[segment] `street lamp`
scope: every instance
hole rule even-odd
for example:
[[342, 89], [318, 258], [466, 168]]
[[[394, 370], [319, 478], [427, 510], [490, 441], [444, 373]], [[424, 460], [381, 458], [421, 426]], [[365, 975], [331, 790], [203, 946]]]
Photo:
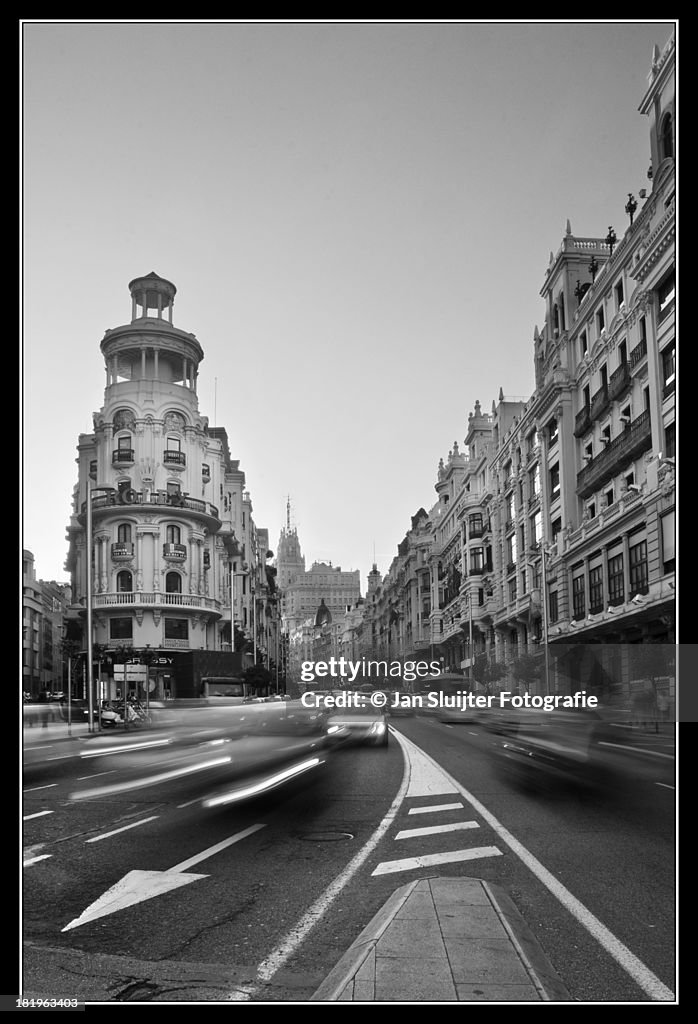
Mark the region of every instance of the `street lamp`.
[[[547, 556], [548, 552], [545, 545], [541, 540], [540, 545], [541, 567], [541, 581], [543, 637], [544, 653], [544, 670], [545, 692], [547, 696], [550, 692], [549, 665], [548, 639], [549, 633], [548, 611], [547, 588]], [[533, 553], [538, 553], [538, 545], [534, 545], [531, 549]], [[532, 567], [536, 564], [529, 561], [527, 564]]]
[[94, 702], [93, 690], [94, 686], [93, 657], [92, 612], [92, 559], [93, 537], [92, 504], [92, 494], [97, 491], [113, 493], [115, 488], [108, 486], [100, 486], [92, 487], [89, 475], [86, 482], [86, 531], [87, 535], [86, 542], [87, 546], [86, 555], [86, 597], [87, 667], [88, 711], [88, 732], [94, 732], [93, 716]]

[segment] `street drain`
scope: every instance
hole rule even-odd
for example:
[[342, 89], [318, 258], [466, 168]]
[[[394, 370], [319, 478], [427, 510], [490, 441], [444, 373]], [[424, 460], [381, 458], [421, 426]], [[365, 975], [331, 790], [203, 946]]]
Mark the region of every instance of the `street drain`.
[[354, 838], [353, 834], [346, 832], [318, 832], [301, 835], [300, 838], [305, 841], [320, 842], [330, 842], [350, 840]]

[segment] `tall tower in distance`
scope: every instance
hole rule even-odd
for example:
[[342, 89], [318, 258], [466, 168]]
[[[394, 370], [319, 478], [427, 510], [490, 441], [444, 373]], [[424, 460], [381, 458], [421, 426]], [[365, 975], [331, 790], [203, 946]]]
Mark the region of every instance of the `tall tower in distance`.
[[305, 572], [305, 558], [302, 554], [296, 527], [291, 525], [290, 495], [287, 501], [286, 525], [281, 531], [277, 552], [277, 584], [283, 592], [296, 576]]

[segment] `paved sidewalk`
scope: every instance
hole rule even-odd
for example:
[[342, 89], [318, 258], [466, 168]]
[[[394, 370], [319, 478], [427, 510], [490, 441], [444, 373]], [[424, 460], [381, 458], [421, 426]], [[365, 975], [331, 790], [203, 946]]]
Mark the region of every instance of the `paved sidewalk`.
[[572, 1000], [510, 898], [499, 887], [478, 878], [431, 878], [417, 880], [397, 889], [313, 995], [311, 1001], [402, 1002], [488, 1001], [497, 1002], [568, 1002]]

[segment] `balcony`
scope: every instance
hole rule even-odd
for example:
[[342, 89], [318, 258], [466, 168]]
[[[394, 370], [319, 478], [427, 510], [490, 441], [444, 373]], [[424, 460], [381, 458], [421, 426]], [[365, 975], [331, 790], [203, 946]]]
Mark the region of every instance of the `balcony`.
[[[128, 506], [132, 509], [137, 506], [145, 511], [151, 506], [165, 506], [174, 507], [205, 516], [216, 521], [214, 530], [220, 528], [219, 512], [218, 507], [208, 502], [190, 497], [180, 492], [172, 493], [165, 491], [139, 491], [131, 490], [120, 495], [116, 490], [106, 493], [98, 493], [93, 495], [92, 502], [93, 511], [98, 513], [115, 507]], [[83, 522], [86, 515], [86, 505], [84, 501], [81, 507], [81, 515]]]
[[135, 461], [135, 450], [123, 448], [112, 451], [112, 465], [121, 467], [126, 466], [131, 466]]
[[609, 400], [608, 387], [603, 385], [592, 397], [590, 407], [590, 419], [595, 422], [609, 406]]
[[111, 557], [113, 561], [119, 561], [130, 560], [134, 554], [134, 546], [133, 542], [120, 542], [111, 544]]
[[585, 405], [575, 417], [575, 421], [574, 436], [578, 438], [584, 435], [591, 427], [592, 422], [589, 405]]
[[218, 602], [213, 598], [192, 594], [149, 592], [121, 592], [97, 594], [92, 598], [93, 608], [102, 610], [113, 609], [119, 610], [141, 608], [151, 608], [163, 611], [174, 608], [182, 610], [188, 609], [213, 613], [219, 618], [224, 614]]
[[611, 375], [608, 386], [609, 398], [610, 401], [619, 399], [628, 389], [631, 381], [629, 367], [627, 361], [624, 361]]
[[651, 426], [649, 410], [645, 410], [626, 428], [622, 434], [612, 440], [598, 456], [593, 459], [577, 474], [577, 492], [581, 498], [587, 498], [625, 468], [640, 455], [651, 448]]
[[634, 370], [642, 361], [647, 356], [647, 343], [645, 338], [630, 352], [629, 359], [629, 364], [630, 370]]
[[163, 453], [163, 465], [169, 468], [182, 469], [186, 468], [186, 454], [177, 450], [165, 450]]
[[165, 543], [163, 546], [163, 556], [166, 560], [176, 562], [182, 562], [186, 560], [187, 556], [187, 550], [185, 545], [174, 543]]

